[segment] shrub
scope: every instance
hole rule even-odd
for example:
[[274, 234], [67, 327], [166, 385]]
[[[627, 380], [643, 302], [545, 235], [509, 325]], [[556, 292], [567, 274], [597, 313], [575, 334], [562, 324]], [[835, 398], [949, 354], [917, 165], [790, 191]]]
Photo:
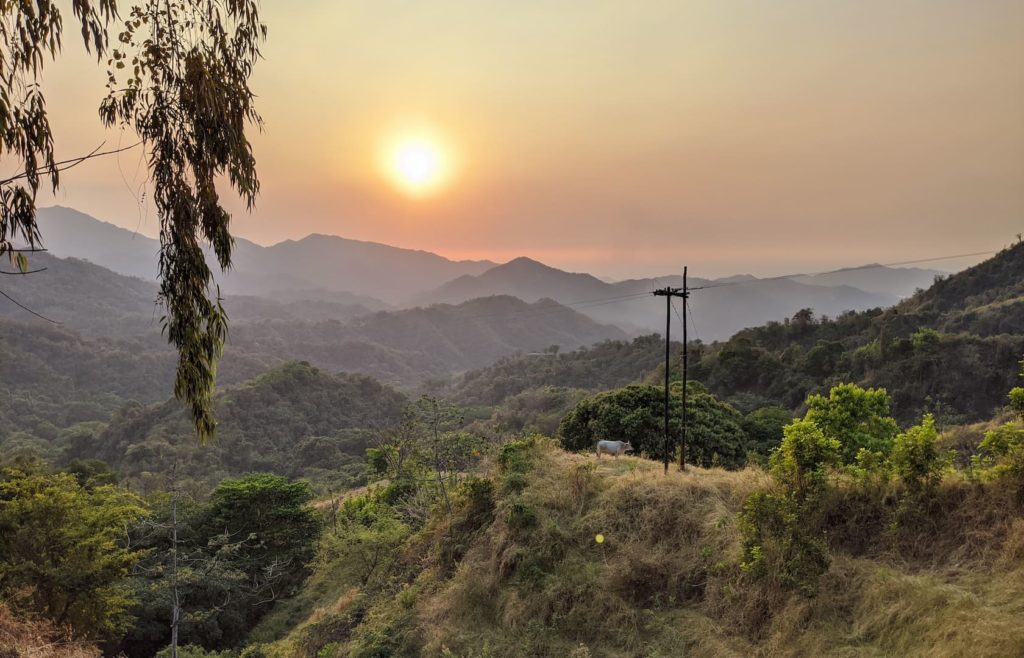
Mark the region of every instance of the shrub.
[[979, 446], [980, 454], [971, 458], [972, 470], [985, 481], [1003, 481], [1015, 487], [1018, 500], [1024, 501], [1024, 422], [1016, 421], [1008, 423], [987, 432]]
[[938, 434], [932, 414], [927, 414], [919, 425], [911, 428], [896, 437], [890, 459], [893, 470], [911, 492], [916, 493], [930, 492], [936, 488], [941, 481], [942, 474], [951, 464], [955, 452], [941, 450], [938, 445]]
[[756, 577], [776, 581], [784, 588], [797, 590], [806, 595], [816, 592], [818, 579], [829, 567], [829, 557], [821, 526], [821, 494], [825, 486], [827, 469], [839, 462], [839, 441], [826, 437], [814, 423], [803, 420], [793, 422], [785, 428], [783, 441], [770, 459], [770, 470], [778, 485], [775, 491], [754, 493], [747, 501], [740, 516], [740, 528], [743, 539], [741, 568]]
[[1024, 388], [1020, 387], [1014, 387], [1009, 393], [1010, 409], [1017, 414], [1019, 418], [1024, 419]]
[[898, 431], [897, 423], [890, 416], [890, 398], [885, 389], [864, 389], [854, 384], [842, 384], [832, 388], [828, 396], [814, 395], [808, 397], [806, 402], [808, 410], [804, 419], [814, 423], [828, 438], [838, 440], [840, 444], [844, 463], [853, 463], [861, 449], [877, 452], [887, 453]]
[[525, 529], [536, 525], [537, 521], [537, 513], [534, 507], [523, 502], [518, 501], [510, 504], [506, 516], [506, 522], [511, 528], [518, 529]]
[[782, 486], [800, 502], [822, 486], [827, 468], [836, 465], [839, 461], [840, 442], [833, 438], [827, 438], [815, 423], [807, 420], [793, 422], [785, 428], [783, 440], [779, 447], [772, 455], [770, 461], [770, 472]]

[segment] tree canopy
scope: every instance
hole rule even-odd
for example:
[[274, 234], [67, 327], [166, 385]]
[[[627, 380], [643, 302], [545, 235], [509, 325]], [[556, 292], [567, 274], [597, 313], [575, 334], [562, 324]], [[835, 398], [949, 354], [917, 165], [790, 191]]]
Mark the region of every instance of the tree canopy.
[[[570, 450], [589, 450], [601, 439], [630, 441], [637, 452], [656, 458], [664, 457], [664, 388], [652, 385], [632, 385], [583, 399], [563, 419], [558, 430], [563, 447]], [[750, 447], [747, 435], [741, 425], [743, 418], [733, 407], [720, 401], [699, 383], [691, 382], [688, 388], [688, 460], [703, 466], [718, 465], [737, 468], [745, 462], [747, 451]], [[681, 382], [672, 386], [670, 398], [670, 432], [672, 439], [671, 451], [675, 451], [682, 429]]]
[[[196, 431], [205, 440], [216, 430], [211, 403], [218, 363], [227, 330], [227, 319], [203, 253], [202, 241], [211, 244], [220, 268], [230, 268], [233, 242], [229, 227], [231, 217], [222, 204], [217, 182], [225, 181], [252, 209], [259, 189], [254, 158], [246, 130], [261, 123], [248, 82], [266, 35], [256, 0], [144, 0], [132, 6], [121, 22], [112, 48], [110, 30], [119, 13], [115, 0], [72, 0], [72, 12], [79, 21], [85, 48], [108, 65], [107, 95], [99, 109], [104, 125], [133, 128], [147, 154], [160, 230], [158, 301], [167, 309], [163, 322], [166, 337], [178, 352], [175, 395], [189, 406]], [[55, 161], [54, 141], [40, 80], [45, 63], [61, 53], [64, 25], [61, 7], [52, 0], [0, 4], [0, 126], [0, 155], [17, 159], [22, 172], [0, 181], [0, 255], [7, 254], [23, 273], [29, 268], [25, 253], [41, 248], [43, 238], [36, 223], [35, 198], [44, 176], [56, 191], [63, 163]]]

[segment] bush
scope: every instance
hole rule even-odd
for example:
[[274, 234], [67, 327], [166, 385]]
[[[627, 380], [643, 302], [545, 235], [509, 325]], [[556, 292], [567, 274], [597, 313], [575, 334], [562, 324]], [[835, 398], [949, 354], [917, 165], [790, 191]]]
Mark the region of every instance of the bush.
[[1002, 481], [1015, 487], [1018, 500], [1024, 503], [1024, 422], [1017, 421], [1008, 423], [987, 432], [979, 446], [980, 454], [972, 457], [972, 471], [984, 481]]
[[854, 384], [842, 384], [831, 388], [829, 396], [815, 395], [808, 397], [806, 402], [808, 409], [804, 419], [813, 422], [827, 437], [840, 441], [844, 464], [854, 463], [861, 449], [887, 454], [898, 431], [896, 421], [890, 417], [890, 398], [885, 389], [864, 389]]
[[536, 525], [537, 521], [537, 513], [534, 507], [525, 503], [517, 501], [510, 504], [506, 516], [506, 522], [511, 528], [518, 529], [525, 529]]
[[1009, 393], [1010, 409], [1017, 414], [1019, 418], [1024, 419], [1024, 388], [1020, 387], [1014, 387]]
[[928, 414], [923, 418], [922, 423], [897, 436], [894, 442], [890, 462], [895, 473], [912, 493], [927, 493], [933, 491], [941, 481], [943, 472], [951, 465], [955, 451], [942, 451], [938, 445], [938, 434], [932, 414]]
[[770, 470], [778, 485], [775, 491], [754, 493], [747, 501], [740, 516], [740, 528], [743, 539], [741, 568], [756, 577], [775, 581], [785, 589], [794, 589], [809, 596], [816, 591], [819, 577], [829, 568], [829, 558], [821, 522], [821, 494], [824, 488], [827, 469], [838, 463], [840, 445], [838, 440], [827, 438], [813, 422], [803, 420], [793, 422], [785, 428], [783, 441], [770, 459]]

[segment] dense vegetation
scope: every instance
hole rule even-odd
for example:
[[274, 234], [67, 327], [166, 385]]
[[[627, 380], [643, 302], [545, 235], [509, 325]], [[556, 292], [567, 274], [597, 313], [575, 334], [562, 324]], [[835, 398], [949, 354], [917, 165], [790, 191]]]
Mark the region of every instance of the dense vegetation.
[[[305, 577], [320, 530], [320, 518], [311, 507], [309, 485], [278, 476], [261, 474], [221, 482], [207, 500], [184, 496], [170, 483], [170, 492], [142, 498], [110, 482], [111, 473], [96, 465], [81, 465], [59, 473], [38, 462], [25, 462], [0, 468], [0, 594], [6, 605], [0, 609], [0, 624], [9, 608], [23, 617], [42, 617], [53, 627], [19, 629], [60, 640], [58, 629], [67, 629], [68, 642], [103, 642], [110, 652], [123, 652], [130, 656], [152, 656], [175, 635], [181, 640], [219, 649], [237, 644], [278, 599], [292, 594]], [[8, 637], [2, 637], [0, 647], [10, 648]]]
[[[35, 264], [48, 269], [14, 281], [18, 301], [64, 324], [58, 326], [34, 318], [8, 300], [0, 299], [0, 425], [0, 442], [19, 431], [50, 441], [79, 421], [105, 421], [129, 401], [145, 404], [163, 401], [172, 395], [175, 381], [175, 354], [160, 335], [159, 315], [153, 304], [157, 287], [143, 280], [118, 275], [91, 263], [39, 254]], [[600, 325], [568, 309], [553, 313], [550, 304], [532, 305], [504, 296], [455, 305], [364, 315], [357, 319], [351, 305], [316, 304], [313, 313], [302, 299], [276, 301], [252, 298], [230, 298], [225, 301], [234, 321], [218, 371], [219, 385], [234, 385], [291, 360], [306, 361], [326, 370], [369, 374], [389, 384], [411, 390], [429, 378], [445, 378], [464, 370], [484, 366], [506, 355], [558, 345], [571, 349], [611, 337], [625, 336], [620, 330]]]
[[[590, 454], [570, 455], [539, 435], [509, 442], [496, 449], [491, 465], [467, 475], [444, 504], [438, 488], [380, 486], [345, 501], [305, 593], [273, 612], [254, 633], [249, 651], [268, 656], [511, 656], [754, 655], [1015, 655], [1024, 650], [1024, 635], [1016, 622], [1017, 601], [1024, 592], [1024, 574], [1017, 559], [1024, 522], [1024, 429], [1019, 419], [993, 426], [968, 468], [955, 471], [931, 416], [898, 433], [886, 393], [845, 385], [807, 403], [807, 416], [789, 423], [766, 471], [692, 468], [688, 474], [661, 475], [659, 464], [634, 456], [599, 462]], [[436, 503], [425, 518], [406, 503], [425, 496]], [[616, 395], [634, 398], [643, 391], [625, 388]]]
[[[664, 387], [633, 385], [599, 394], [578, 403], [564, 418], [558, 430], [562, 446], [568, 450], [591, 450], [598, 440], [609, 438], [630, 442], [637, 453], [662, 460], [666, 455]], [[738, 467], [746, 463], [748, 453], [756, 451], [758, 447], [743, 428], [743, 417], [733, 408], [717, 399], [698, 383], [692, 382], [688, 388], [687, 461], [707, 467], [713, 466]], [[670, 390], [670, 459], [677, 460], [675, 446], [682, 433], [681, 383], [676, 383]], [[768, 438], [769, 450], [781, 439], [781, 427], [778, 436]]]
[[[410, 330], [383, 313], [318, 334], [317, 324], [269, 323], [236, 340], [269, 351], [224, 360], [226, 385], [213, 402], [220, 423], [217, 442], [198, 444], [187, 410], [166, 399], [174, 355], [153, 338], [85, 338], [67, 329], [3, 321], [4, 426], [0, 449], [0, 624], [14, 638], [48, 638], [86, 656], [98, 646], [107, 654], [164, 655], [175, 641], [182, 656], [601, 656], [788, 653], [811, 655], [963, 654], [1014, 655], [1024, 650], [1015, 614], [1024, 586], [1019, 560], [1024, 513], [1024, 389], [1015, 388], [1023, 346], [1017, 311], [1019, 246], [987, 263], [945, 280], [894, 309], [819, 319], [808, 311], [712, 345], [690, 344], [688, 473], [661, 475], [664, 440], [663, 343], [656, 335], [563, 352], [556, 344], [423, 387], [435, 397], [410, 398], [366, 374], [335, 374], [270, 353], [328, 344], [357, 329], [382, 341], [419, 343], [422, 359], [456, 359], [448, 349], [484, 354], [493, 339], [473, 328], [447, 335], [451, 323], [466, 322], [465, 309], [442, 307], [423, 311]], [[597, 438], [630, 440], [639, 455], [597, 462], [591, 450]], [[670, 434], [681, 434], [681, 383], [674, 372], [670, 401]], [[526, 325], [503, 328], [504, 336], [527, 341]], [[376, 352], [352, 346], [360, 359], [374, 360]]]
[[272, 370], [244, 384], [222, 390], [214, 403], [220, 423], [217, 440], [207, 445], [199, 445], [181, 408], [173, 400], [152, 406], [129, 405], [119, 411], [106, 426], [75, 426], [61, 446], [61, 460], [91, 457], [105, 460], [118, 470], [126, 481], [143, 490], [164, 488], [167, 473], [173, 467], [182, 487], [203, 491], [224, 477], [254, 471], [267, 471], [294, 477], [307, 477], [328, 488], [347, 488], [362, 483], [365, 452], [373, 431], [396, 421], [405, 405], [405, 396], [364, 375], [330, 375], [304, 363], [291, 363]]
[[694, 349], [693, 374], [713, 391], [745, 407], [771, 401], [796, 410], [808, 393], [823, 392], [838, 382], [855, 382], [864, 386], [886, 388], [892, 395], [895, 418], [906, 424], [930, 411], [942, 425], [988, 418], [1001, 404], [1003, 393], [1016, 383], [1016, 364], [1024, 350], [1024, 244], [1018, 244], [982, 263], [957, 274], [937, 280], [933, 286], [888, 309], [845, 314], [835, 319], [817, 318], [808, 310], [797, 314], [792, 320], [742, 331], [727, 341]]
[[[943, 279], [892, 308], [846, 313], [836, 318], [816, 317], [811, 308], [799, 312], [791, 319], [741, 331], [728, 340], [709, 344], [693, 341], [689, 347], [690, 376], [745, 414], [765, 406], [778, 406], [800, 414], [808, 394], [825, 393], [837, 383], [850, 382], [866, 387], [885, 388], [891, 396], [894, 417], [906, 426], [930, 411], [941, 426], [988, 419], [1002, 404], [1004, 393], [1016, 382], [1017, 362], [1024, 353], [1024, 244], [1018, 244], [974, 267]], [[655, 335], [627, 341], [608, 341], [590, 349], [506, 358], [491, 366], [459, 376], [443, 391], [464, 404], [499, 407], [513, 396], [550, 387], [599, 391], [641, 382], [658, 384], [663, 380], [664, 344]], [[677, 378], [681, 345], [672, 346], [673, 378]], [[966, 376], [952, 376], [948, 373], [970, 373]]]

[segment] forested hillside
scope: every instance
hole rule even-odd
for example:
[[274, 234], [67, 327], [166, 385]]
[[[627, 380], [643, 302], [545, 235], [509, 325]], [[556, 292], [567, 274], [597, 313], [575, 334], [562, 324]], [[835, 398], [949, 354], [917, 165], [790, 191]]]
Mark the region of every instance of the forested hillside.
[[[707, 344], [695, 341], [689, 345], [689, 374], [745, 413], [766, 405], [778, 405], [799, 412], [808, 394], [826, 392], [833, 384], [847, 382], [887, 389], [892, 397], [894, 414], [901, 422], [909, 422], [930, 410], [944, 424], [986, 419], [1005, 403], [1005, 392], [1017, 382], [1018, 362], [1024, 352], [1024, 246], [1018, 244], [981, 264], [935, 282], [933, 286], [890, 308], [845, 313], [835, 318], [818, 316], [808, 308], [788, 319], [741, 331], [728, 340]], [[604, 390], [644, 380], [655, 384], [663, 380], [664, 342], [655, 335], [627, 341], [610, 341], [585, 350], [506, 358], [491, 366], [459, 376], [450, 382], [447, 393], [464, 404], [492, 406], [527, 392], [542, 397], [546, 387]], [[672, 345], [673, 378], [679, 377], [681, 345]]]
[[[443, 391], [461, 404], [470, 405], [498, 405], [514, 395], [542, 386], [548, 386], [594, 390], [604, 390], [617, 387], [640, 380], [664, 362], [664, 341], [655, 335], [636, 338], [631, 341], [604, 341], [587, 348], [571, 351], [549, 350], [536, 354], [507, 357], [487, 367], [468, 372], [453, 379]], [[678, 355], [682, 346], [673, 344], [673, 354]]]
[[740, 332], [727, 341], [707, 346], [691, 347], [693, 374], [717, 393], [748, 406], [769, 400], [796, 409], [809, 392], [822, 390], [843, 380], [888, 389], [893, 397], [895, 416], [906, 423], [925, 410], [934, 412], [944, 422], [961, 422], [988, 418], [1002, 403], [1003, 393], [1015, 384], [1019, 361], [1024, 349], [1024, 244], [1018, 243], [992, 258], [962, 272], [937, 280], [934, 285], [893, 307], [843, 315], [833, 319], [816, 316], [805, 310], [786, 322], [775, 322]]
[[374, 431], [397, 422], [407, 399], [402, 394], [364, 375], [332, 375], [305, 363], [287, 363], [242, 384], [222, 389], [214, 402], [219, 423], [217, 439], [204, 446], [198, 443], [184, 408], [175, 399], [152, 405], [128, 404], [115, 413], [108, 424], [94, 423], [74, 426], [53, 441], [53, 461], [61, 465], [76, 459], [101, 459], [113, 467], [123, 481], [142, 491], [165, 489], [173, 468], [180, 486], [202, 493], [222, 479], [250, 472], [268, 472], [311, 479], [323, 486], [345, 489], [361, 482], [365, 452]]
[[[33, 266], [46, 270], [14, 279], [7, 288], [18, 301], [59, 324], [40, 319], [6, 299], [0, 299], [0, 418], [6, 420], [0, 430], [0, 441], [22, 430], [21, 444], [31, 444], [37, 439], [52, 440], [64, 429], [80, 421], [104, 421], [127, 401], [149, 403], [166, 400], [173, 392], [174, 354], [160, 333], [161, 319], [155, 303], [156, 285], [141, 279], [123, 276], [86, 261], [57, 258], [44, 253], [33, 255]], [[326, 370], [364, 373], [409, 390], [427, 379], [447, 377], [464, 370], [481, 367], [512, 353], [537, 351], [556, 344], [571, 349], [606, 339], [626, 336], [620, 329], [598, 324], [576, 312], [548, 301], [530, 304], [508, 297], [482, 299], [459, 305], [374, 313], [359, 303], [302, 300], [277, 301], [261, 297], [229, 297], [225, 302], [232, 320], [225, 353], [217, 372], [220, 385], [235, 384], [290, 360], [306, 360]]]

